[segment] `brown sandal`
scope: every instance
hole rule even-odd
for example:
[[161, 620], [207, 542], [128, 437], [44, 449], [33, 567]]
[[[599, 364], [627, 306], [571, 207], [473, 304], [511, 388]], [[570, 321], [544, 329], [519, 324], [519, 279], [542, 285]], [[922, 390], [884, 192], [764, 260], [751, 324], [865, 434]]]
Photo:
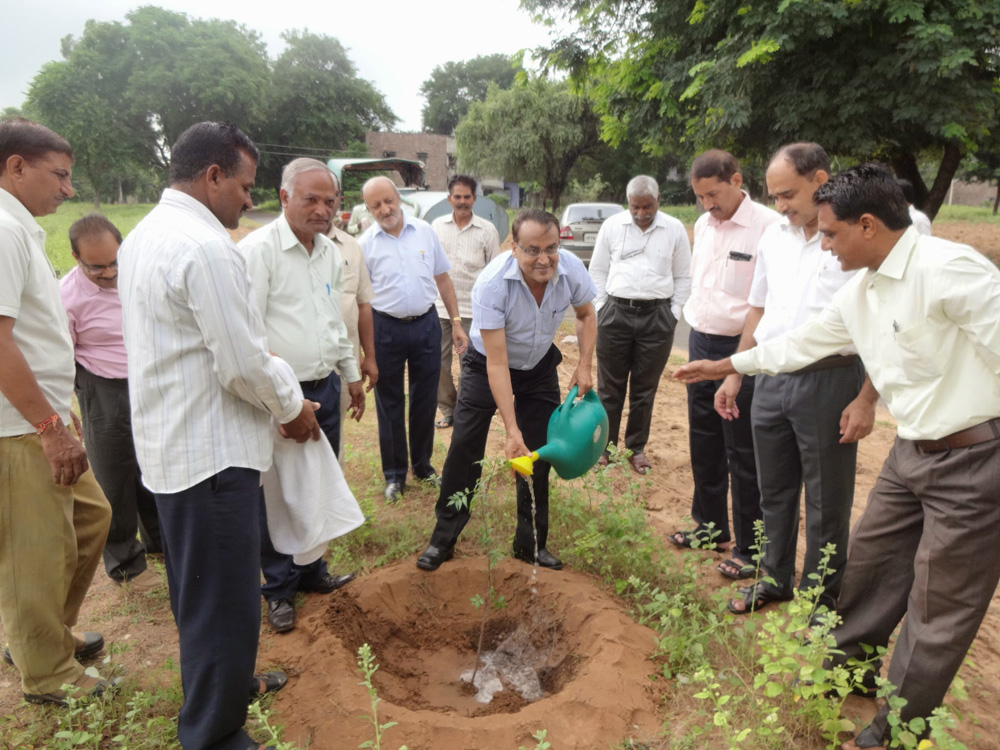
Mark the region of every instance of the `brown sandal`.
[[628, 460], [634, 471], [640, 475], [646, 475], [652, 467], [652, 465], [647, 456], [644, 453], [640, 452], [630, 456]]

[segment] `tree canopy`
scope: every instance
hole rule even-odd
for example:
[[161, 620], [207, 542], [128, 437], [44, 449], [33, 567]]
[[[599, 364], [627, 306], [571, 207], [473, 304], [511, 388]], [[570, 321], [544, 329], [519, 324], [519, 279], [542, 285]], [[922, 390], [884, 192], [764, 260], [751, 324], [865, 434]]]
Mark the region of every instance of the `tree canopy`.
[[579, 159], [595, 152], [599, 149], [598, 120], [587, 100], [573, 93], [568, 83], [553, 83], [536, 77], [505, 91], [492, 84], [484, 101], [472, 103], [455, 132], [459, 159], [465, 169], [482, 174], [503, 175], [505, 179], [523, 182], [536, 182], [541, 186], [543, 205], [551, 202], [552, 210], [556, 210], [570, 179], [570, 172]]
[[520, 68], [514, 64], [511, 57], [500, 53], [476, 57], [467, 61], [452, 61], [435, 67], [430, 76], [421, 86], [420, 92], [427, 102], [422, 111], [423, 131], [447, 135], [452, 134], [472, 102], [485, 100], [491, 82], [503, 90], [511, 87]]
[[[985, 137], [1000, 103], [1000, 3], [971, 0], [773, 0], [753, 4], [729, 0], [523, 0], [526, 6], [543, 14], [571, 13], [579, 25], [545, 51], [551, 64], [570, 68], [577, 80], [593, 81], [588, 91], [602, 120], [602, 135], [613, 143], [636, 138], [652, 153], [681, 142], [691, 151], [707, 147], [729, 148], [741, 156], [764, 156], [788, 141], [811, 140], [821, 143], [830, 153], [852, 158], [883, 160], [915, 184], [918, 200], [933, 217], [942, 201], [963, 155]], [[938, 172], [929, 187], [916, 167], [921, 154], [934, 156]]]
[[283, 35], [287, 47], [273, 63], [257, 33], [230, 21], [193, 19], [184, 14], [146, 5], [127, 14], [125, 23], [88, 21], [80, 38], [66, 37], [62, 45], [63, 60], [49, 63], [33, 79], [24, 108], [25, 114], [55, 129], [70, 141], [77, 156], [77, 166], [93, 190], [95, 204], [124, 178], [167, 165], [169, 147], [190, 124], [207, 119], [234, 121], [254, 139], [279, 146], [271, 162], [263, 163], [260, 183], [276, 185], [275, 173], [297, 153], [331, 154], [363, 139], [367, 129], [391, 126], [397, 120], [382, 95], [370, 82], [360, 79], [345, 49], [335, 38], [291, 30]]

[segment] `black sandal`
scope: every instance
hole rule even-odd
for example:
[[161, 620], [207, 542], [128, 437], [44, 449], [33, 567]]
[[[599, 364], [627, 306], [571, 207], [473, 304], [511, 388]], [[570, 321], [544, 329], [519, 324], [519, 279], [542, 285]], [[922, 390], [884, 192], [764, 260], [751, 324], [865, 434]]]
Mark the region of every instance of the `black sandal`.
[[[759, 581], [753, 585], [737, 589], [738, 597], [728, 600], [727, 609], [732, 613], [738, 615], [746, 615], [759, 610], [771, 603], [788, 601], [794, 598], [792, 594], [780, 594], [763, 582]], [[744, 609], [735, 609], [734, 604], [740, 598], [744, 604]]]
[[252, 682], [250, 689], [250, 694], [251, 698], [257, 698], [281, 690], [287, 682], [287, 676], [285, 672], [277, 670], [259, 674], [254, 676]]

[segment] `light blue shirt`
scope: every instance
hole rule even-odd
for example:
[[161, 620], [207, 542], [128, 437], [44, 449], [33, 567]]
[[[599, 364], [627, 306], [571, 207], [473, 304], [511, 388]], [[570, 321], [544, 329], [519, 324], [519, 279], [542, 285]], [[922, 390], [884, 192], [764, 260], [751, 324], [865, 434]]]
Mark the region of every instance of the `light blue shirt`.
[[480, 354], [486, 355], [481, 330], [505, 329], [509, 369], [530, 370], [542, 359], [551, 346], [556, 332], [563, 320], [569, 306], [579, 307], [593, 300], [597, 293], [593, 282], [582, 262], [573, 254], [560, 249], [556, 275], [548, 282], [540, 306], [535, 300], [511, 251], [503, 252], [487, 265], [478, 278], [472, 290], [473, 321], [470, 336], [471, 343]]
[[450, 270], [451, 265], [436, 233], [428, 223], [404, 214], [404, 224], [398, 238], [386, 233], [376, 221], [362, 236], [359, 241], [364, 252], [365, 262], [370, 275], [374, 293], [371, 305], [375, 310], [398, 318], [421, 315], [430, 309], [438, 295], [438, 289], [434, 277]]

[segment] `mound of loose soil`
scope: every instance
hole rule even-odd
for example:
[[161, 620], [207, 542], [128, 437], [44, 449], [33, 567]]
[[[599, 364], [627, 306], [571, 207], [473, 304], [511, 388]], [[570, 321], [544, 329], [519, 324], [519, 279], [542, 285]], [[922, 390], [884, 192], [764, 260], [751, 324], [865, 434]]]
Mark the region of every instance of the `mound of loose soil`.
[[487, 706], [476, 701], [472, 687], [460, 678], [474, 668], [482, 614], [471, 605], [470, 598], [487, 590], [485, 557], [458, 558], [433, 573], [421, 572], [410, 560], [377, 570], [329, 598], [313, 597], [300, 611], [298, 628], [286, 636], [271, 638], [263, 657], [296, 675], [275, 702], [290, 741], [319, 750], [354, 747], [373, 737], [368, 694], [356, 677], [357, 647], [368, 642], [380, 666], [373, 680], [380, 696], [379, 722], [398, 721], [386, 734], [383, 746], [395, 748], [405, 743], [410, 750], [534, 747], [531, 735], [543, 728], [559, 748], [589, 748], [610, 746], [626, 737], [651, 738], [658, 732], [657, 697], [650, 681], [655, 635], [637, 624], [585, 574], [539, 569], [533, 582], [531, 566], [509, 559], [500, 562], [494, 573], [494, 587], [507, 604], [489, 617], [483, 650], [493, 649], [514, 632], [523, 640], [513, 650], [532, 657], [542, 698], [529, 703], [507, 681]]

